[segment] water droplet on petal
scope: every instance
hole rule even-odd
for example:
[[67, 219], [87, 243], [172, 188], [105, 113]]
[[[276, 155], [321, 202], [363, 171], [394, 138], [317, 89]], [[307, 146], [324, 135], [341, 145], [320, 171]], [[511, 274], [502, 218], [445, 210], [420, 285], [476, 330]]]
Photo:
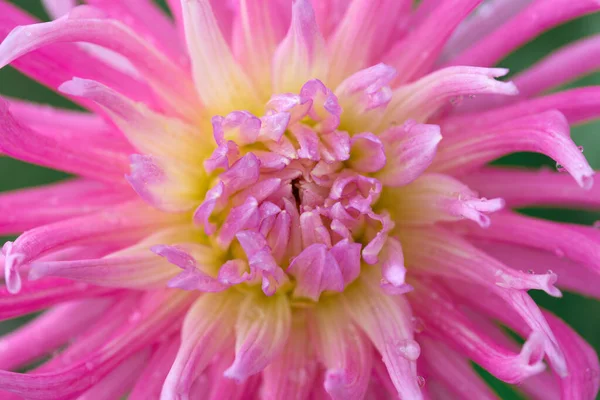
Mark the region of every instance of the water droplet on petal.
[[85, 368], [91, 371], [92, 369], [93, 371], [94, 366], [92, 362], [86, 362], [85, 364]]
[[595, 221], [592, 226], [595, 229], [600, 229], [600, 219], [599, 221]]
[[426, 381], [424, 377], [419, 375], [418, 377], [417, 375], [417, 383], [419, 386], [421, 388], [425, 386]]
[[584, 151], [584, 147], [582, 146], [578, 146], [579, 151], [583, 153]]
[[547, 272], [547, 274], [551, 274], [550, 275], [555, 273], [550, 269], [548, 269]]
[[140, 320], [142, 315], [141, 316], [141, 312], [137, 311], [134, 311], [129, 317], [129, 322], [134, 323]]
[[412, 317], [411, 320], [413, 327], [414, 332], [417, 333], [421, 333], [424, 331], [425, 327], [424, 321], [420, 318], [416, 317]]
[[526, 272], [529, 274], [535, 274], [535, 272], [531, 269], [530, 269]]
[[556, 166], [556, 170], [559, 172], [565, 172], [567, 171], [561, 164], [557, 163]]
[[563, 252], [560, 248], [556, 248], [554, 252], [557, 257], [562, 258], [565, 256], [564, 250]]
[[411, 361], [416, 361], [420, 354], [420, 348], [419, 344], [415, 341], [410, 339], [399, 341], [396, 345], [396, 349], [399, 355]]

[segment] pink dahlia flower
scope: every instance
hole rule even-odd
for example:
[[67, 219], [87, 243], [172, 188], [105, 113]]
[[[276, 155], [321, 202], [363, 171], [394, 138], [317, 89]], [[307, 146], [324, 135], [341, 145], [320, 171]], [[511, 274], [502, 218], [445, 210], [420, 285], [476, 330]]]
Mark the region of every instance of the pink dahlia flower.
[[[471, 361], [535, 399], [593, 399], [599, 389], [599, 364], [594, 350], [560, 319], [538, 307], [526, 292], [538, 289], [560, 297], [559, 287], [600, 298], [600, 232], [589, 227], [555, 223], [516, 214], [510, 207], [536, 205], [599, 207], [600, 189], [592, 189], [594, 171], [569, 136], [569, 126], [600, 115], [598, 86], [540, 95], [599, 66], [600, 37], [569, 45], [508, 82], [499, 80], [508, 70], [491, 67], [506, 54], [555, 24], [600, 9], [598, 0], [537, 0], [531, 1], [425, 0], [414, 10], [412, 0], [170, 0], [174, 23], [149, 0], [89, 0], [80, 7], [72, 0], [44, 0], [53, 21], [41, 23], [5, 1], [0, 1], [0, 66], [10, 64], [90, 110], [77, 113], [5, 98], [0, 104], [0, 149], [6, 156], [68, 172], [78, 177], [60, 183], [0, 195], [0, 234], [24, 233], [1, 249], [5, 280], [0, 295], [1, 319], [48, 310], [0, 340], [0, 386], [2, 399], [154, 399], [488, 399], [497, 398], [470, 366]], [[492, 160], [514, 151], [540, 152], [551, 157], [570, 175], [485, 166]], [[43, 357], [44, 362], [25, 373], [12, 372]], [[524, 344], [507, 335], [499, 323], [522, 337]]]

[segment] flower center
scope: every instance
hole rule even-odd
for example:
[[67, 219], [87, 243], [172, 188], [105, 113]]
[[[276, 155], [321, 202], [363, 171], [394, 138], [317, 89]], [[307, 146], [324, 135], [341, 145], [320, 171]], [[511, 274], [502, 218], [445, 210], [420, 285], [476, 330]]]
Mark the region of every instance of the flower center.
[[340, 292], [359, 275], [362, 263], [375, 264], [393, 226], [386, 212], [374, 212], [373, 207], [383, 188], [376, 175], [385, 165], [384, 145], [378, 137], [368, 132], [351, 135], [339, 129], [341, 110], [336, 96], [317, 79], [304, 84], [299, 95], [287, 94], [273, 96], [266, 106], [266, 114], [259, 118], [245, 111], [235, 111], [224, 117], [217, 116], [212, 119], [216, 149], [203, 165], [216, 182], [194, 214], [194, 220], [223, 252], [214, 278], [208, 270], [203, 278], [206, 285], [247, 287], [260, 285], [265, 294], [271, 295], [280, 290], [291, 291], [295, 299], [317, 301], [323, 293]]

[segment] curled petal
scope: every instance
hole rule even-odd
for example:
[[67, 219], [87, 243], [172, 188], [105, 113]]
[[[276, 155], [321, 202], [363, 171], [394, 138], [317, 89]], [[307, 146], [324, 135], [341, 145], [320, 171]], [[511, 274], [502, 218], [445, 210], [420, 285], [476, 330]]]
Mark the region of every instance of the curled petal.
[[458, 67], [450, 67], [432, 73], [411, 84], [397, 88], [394, 93], [392, 101], [386, 110], [386, 114], [382, 124], [387, 124], [393, 121], [405, 122], [409, 117], [419, 122], [425, 122], [440, 109], [449, 102], [462, 96], [481, 94], [491, 94], [514, 95], [518, 93], [517, 87], [511, 82], [503, 82], [495, 79], [506, 75], [509, 70], [500, 68]]
[[382, 169], [386, 164], [386, 156], [383, 143], [379, 138], [371, 133], [361, 133], [352, 137], [351, 144], [352, 147], [348, 164], [354, 169], [360, 172], [369, 173], [373, 173]]
[[524, 216], [514, 213], [502, 212], [492, 217], [492, 223], [489, 229], [483, 230], [473, 230], [467, 227], [463, 232], [471, 238], [484, 239], [488, 241], [514, 244], [545, 251], [560, 258], [566, 258], [579, 263], [595, 274], [600, 273], [600, 262], [597, 254], [600, 250], [598, 246], [600, 239], [597, 230], [590, 227], [562, 224]]
[[[569, 126], [564, 116], [559, 111], [548, 111], [499, 124], [486, 130], [470, 132], [446, 138], [440, 147], [437, 157], [432, 166], [432, 170], [455, 174], [464, 173], [475, 170], [486, 163], [509, 153], [517, 151], [532, 151], [548, 155], [567, 170], [582, 188], [588, 189], [592, 187], [594, 172], [579, 149], [569, 136]], [[466, 154], [470, 156], [461, 157]]]
[[404, 258], [401, 243], [396, 239], [392, 238], [388, 238], [383, 248], [381, 256], [381, 270], [382, 279], [381, 286], [388, 294], [402, 294], [412, 290], [412, 287], [406, 283], [405, 279], [406, 275], [406, 269], [404, 265]]
[[152, 252], [162, 257], [166, 258], [169, 263], [176, 265], [184, 271], [169, 281], [167, 286], [188, 290], [198, 290], [208, 292], [217, 292], [226, 289], [226, 286], [221, 283], [214, 277], [209, 274], [216, 264], [218, 264], [218, 257], [212, 247], [196, 244], [180, 245], [171, 246], [163, 245], [156, 245], [151, 248]]
[[504, 200], [499, 198], [491, 199], [479, 198], [476, 193], [457, 180], [449, 176], [440, 174], [424, 174], [411, 183], [404, 187], [387, 189], [378, 205], [391, 213], [395, 221], [411, 224], [431, 224], [441, 221], [457, 221], [463, 219], [472, 220], [484, 228], [490, 226], [490, 220], [487, 214], [501, 210], [504, 205]]
[[344, 287], [344, 279], [339, 265], [334, 257], [328, 250], [327, 246], [323, 244], [312, 244], [304, 249], [302, 252], [291, 261], [288, 271], [291, 275], [295, 277], [297, 285], [294, 291], [294, 296], [307, 298], [317, 301], [323, 291], [329, 290], [339, 292], [343, 291]]
[[88, 6], [78, 7], [70, 12], [69, 16], [50, 22], [15, 28], [3, 42], [0, 46], [0, 65], [4, 66], [13, 60], [37, 49], [52, 44], [62, 42], [85, 42], [97, 44], [120, 53], [124, 56], [140, 71], [171, 109], [192, 117], [198, 113], [193, 105], [196, 95], [191, 88], [187, 73], [146, 42], [130, 29], [116, 20], [106, 19], [103, 12]]
[[513, 270], [480, 251], [463, 239], [448, 232], [433, 228], [402, 230], [397, 233], [403, 245], [407, 264], [414, 272], [460, 280], [497, 295], [505, 306], [527, 323], [531, 330], [543, 335], [544, 350], [559, 375], [566, 375], [564, 356], [551, 330], [534, 301], [527, 295], [526, 290], [533, 289], [543, 290], [550, 295], [560, 297], [561, 293], [554, 285], [558, 276], [551, 271], [545, 274], [537, 275]]
[[533, 333], [524, 344], [520, 353], [515, 353], [497, 344], [493, 338], [487, 336], [485, 332], [478, 330], [444, 293], [432, 285], [423, 286], [419, 285], [416, 289], [408, 295], [412, 302], [419, 305], [419, 316], [424, 319], [430, 333], [436, 335], [436, 339], [444, 341], [482, 366], [498, 378], [509, 383], [518, 383], [528, 377], [541, 372], [545, 367], [543, 363], [544, 351], [544, 337], [538, 333]]
[[300, 90], [300, 95], [302, 99], [310, 100], [312, 106], [308, 115], [315, 121], [320, 122], [320, 131], [323, 133], [331, 132], [338, 127], [342, 110], [338, 103], [337, 97], [318, 79], [314, 79], [305, 83]]

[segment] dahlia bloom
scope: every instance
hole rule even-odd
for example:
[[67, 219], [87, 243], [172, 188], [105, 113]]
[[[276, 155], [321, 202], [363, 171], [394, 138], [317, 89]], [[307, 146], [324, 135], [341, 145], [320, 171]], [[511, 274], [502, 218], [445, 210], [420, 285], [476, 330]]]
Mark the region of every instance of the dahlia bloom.
[[[510, 209], [534, 204], [598, 208], [600, 189], [592, 188], [594, 172], [569, 135], [569, 126], [600, 115], [599, 87], [542, 94], [598, 67], [599, 37], [593, 37], [565, 47], [509, 81], [498, 80], [509, 71], [493, 67], [502, 57], [548, 28], [600, 8], [598, 0], [536, 0], [530, 1], [424, 0], [415, 9], [411, 0], [169, 0], [173, 21], [150, 1], [90, 0], [78, 7], [74, 0], [44, 0], [53, 21], [41, 23], [5, 1], [0, 1], [0, 66], [9, 64], [86, 108], [89, 112], [68, 111], [8, 98], [0, 101], [0, 151], [6, 156], [70, 173], [77, 176], [61, 183], [0, 194], [0, 234], [23, 234], [3, 246], [0, 260], [6, 275], [0, 294], [0, 318], [7, 319], [44, 310], [43, 314], [0, 339], [0, 387], [2, 399], [214, 399], [493, 399], [497, 397], [469, 365], [472, 361], [533, 399], [594, 399], [600, 383], [598, 359], [593, 349], [559, 318], [539, 308], [526, 292], [537, 289], [559, 298], [561, 288], [600, 298], [600, 232], [590, 227], [556, 223], [520, 215]], [[552, 158], [568, 173], [492, 167], [487, 163], [514, 151], [539, 152]], [[43, 362], [23, 373], [15, 371], [41, 358]], [[523, 339], [520, 343], [500, 326], [507, 327]]]

